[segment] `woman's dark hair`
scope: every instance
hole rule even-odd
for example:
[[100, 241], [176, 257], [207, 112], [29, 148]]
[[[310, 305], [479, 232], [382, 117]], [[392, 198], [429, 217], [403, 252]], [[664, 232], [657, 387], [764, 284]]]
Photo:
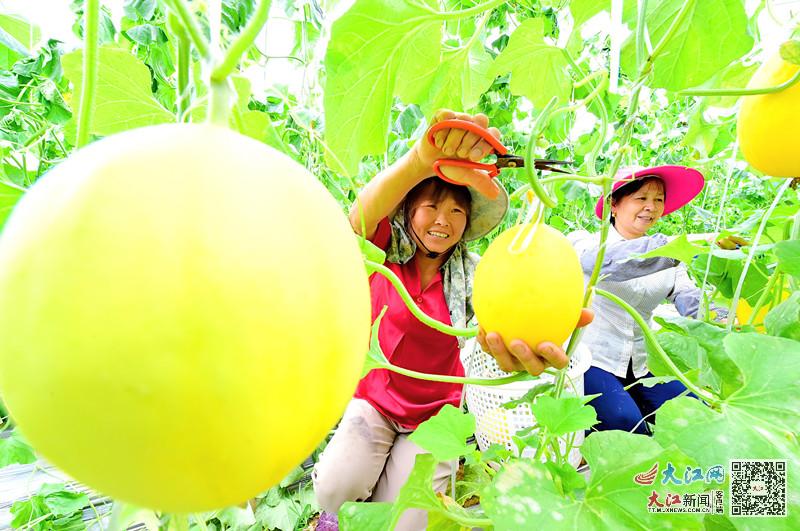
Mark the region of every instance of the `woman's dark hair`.
[[[634, 194], [647, 184], [653, 182], [660, 184], [666, 200], [666, 188], [663, 181], [659, 176], [652, 175], [637, 179], [621, 186], [611, 193], [611, 203], [612, 205], [618, 202], [625, 197]], [[615, 220], [613, 214], [610, 214], [610, 221], [613, 226], [615, 224]]]
[[414, 207], [421, 197], [430, 197], [433, 201], [438, 203], [448, 196], [453, 197], [457, 204], [465, 210], [467, 217], [467, 225], [465, 229], [469, 227], [472, 200], [471, 195], [466, 186], [459, 185], [447, 182], [437, 177], [430, 177], [425, 179], [412, 188], [407, 194], [403, 204], [406, 225], [414, 214]]

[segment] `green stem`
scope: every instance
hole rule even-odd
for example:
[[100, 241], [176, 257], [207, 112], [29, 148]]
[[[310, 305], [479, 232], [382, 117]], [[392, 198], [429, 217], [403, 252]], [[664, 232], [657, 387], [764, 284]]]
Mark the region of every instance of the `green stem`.
[[786, 81], [776, 86], [760, 88], [707, 89], [688, 89], [678, 92], [678, 96], [743, 96], [769, 94], [779, 92], [790, 87], [800, 81], [800, 68], [792, 77]]
[[782, 273], [780, 263], [774, 271], [757, 302], [753, 308], [746, 324], [748, 325], [752, 325], [759, 311], [766, 302], [776, 283]]
[[212, 72], [211, 77], [212, 82], [223, 80], [235, 70], [242, 56], [253, 43], [263, 27], [267, 20], [271, 4], [271, 0], [261, 0], [258, 5], [256, 11], [240, 34], [228, 49], [222, 62], [215, 67]]
[[425, 373], [404, 368], [388, 363], [384, 363], [376, 367], [376, 368], [389, 370], [393, 372], [413, 378], [422, 380], [446, 383], [453, 383], [467, 385], [492, 386], [496, 386], [525, 381], [533, 380], [537, 378], [524, 371], [518, 372], [512, 375], [500, 378], [474, 378], [453, 376]]
[[229, 79], [225, 78], [218, 81], [211, 81], [209, 87], [209, 104], [207, 122], [213, 124], [224, 127], [228, 127], [229, 117], [235, 96], [235, 92], [232, 87]]
[[686, 0], [678, 14], [673, 20], [668, 30], [659, 42], [654, 48], [647, 60], [641, 74], [646, 76], [650, 71], [655, 59], [663, 50], [674, 35], [686, 17], [689, 11], [694, 5], [696, 0]]
[[463, 10], [447, 12], [436, 12], [437, 16], [442, 20], [458, 20], [475, 16], [489, 10], [491, 10], [505, 3], [505, 0], [492, 0]]
[[439, 331], [448, 335], [466, 337], [473, 337], [477, 335], [478, 327], [462, 328], [457, 328], [443, 323], [425, 314], [415, 303], [400, 279], [388, 268], [380, 264], [365, 259], [365, 263], [369, 271], [377, 272], [383, 275], [392, 283], [411, 312], [416, 317], [423, 323]]
[[205, 38], [195, 17], [190, 10], [185, 0], [165, 0], [169, 7], [173, 10], [180, 20], [183, 26], [188, 33], [194, 45], [201, 57], [207, 60], [211, 60], [211, 52], [208, 40]]
[[554, 95], [540, 113], [533, 126], [531, 136], [527, 147], [526, 160], [528, 162], [525, 166], [526, 173], [532, 190], [545, 206], [552, 208], [556, 206], [557, 202], [549, 196], [538, 179], [533, 162], [533, 149], [537, 139], [547, 122], [558, 100]]
[[189, 38], [185, 31], [176, 31], [177, 43], [176, 49], [177, 57], [177, 114], [179, 123], [184, 120], [184, 115], [188, 108], [189, 102], [189, 87], [191, 54], [191, 46]]
[[97, 80], [99, 45], [99, 13], [100, 9], [99, 0], [85, 0], [84, 45], [82, 75], [82, 84], [77, 121], [77, 147], [81, 147], [87, 144], [89, 140], [95, 88]]
[[694, 385], [682, 372], [674, 363], [669, 356], [663, 349], [656, 339], [652, 331], [638, 312], [625, 301], [613, 294], [601, 289], [595, 289], [597, 294], [607, 298], [614, 302], [624, 309], [637, 323], [640, 327], [644, 335], [646, 340], [656, 352], [665, 364], [677, 379], [681, 381], [686, 387], [690, 391], [707, 402], [713, 407], [718, 404], [716, 398]]
[[[768, 221], [783, 195], [790, 185], [792, 181], [791, 179], [785, 179], [769, 208], [765, 213], [750, 247], [750, 251], [747, 256], [741, 275], [739, 278], [731, 303], [732, 309], [737, 307], [740, 296], [747, 273], [755, 255], [758, 244]], [[728, 333], [733, 330], [734, 319], [729, 319], [727, 326]]]
[[[570, 105], [559, 108], [552, 113], [550, 117], [569, 112], [574, 112], [583, 107], [588, 107], [588, 104], [592, 102], [600, 93], [603, 90], [608, 86], [608, 77], [604, 75], [600, 82], [592, 90], [586, 97]], [[599, 71], [604, 74], [605, 74], [605, 71]]]
[[605, 70], [597, 70], [585, 76], [580, 80], [573, 83], [573, 88], [579, 88], [588, 83], [592, 81], [598, 77], [605, 75]]

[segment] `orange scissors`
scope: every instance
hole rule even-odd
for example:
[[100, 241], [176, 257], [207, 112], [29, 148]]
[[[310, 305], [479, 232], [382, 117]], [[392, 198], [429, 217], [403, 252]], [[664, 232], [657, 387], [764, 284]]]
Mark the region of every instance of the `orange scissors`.
[[[463, 159], [438, 159], [433, 164], [433, 169], [437, 176], [446, 181], [455, 184], [464, 184], [453, 181], [445, 176], [441, 170], [441, 166], [453, 166], [486, 171], [491, 179], [496, 177], [502, 168], [520, 168], [526, 166], [524, 157], [508, 153], [508, 149], [486, 129], [470, 121], [454, 119], [440, 121], [431, 127], [428, 134], [428, 140], [431, 144], [435, 144], [434, 134], [443, 129], [462, 129], [476, 134], [493, 148], [496, 158], [495, 163], [484, 163]], [[545, 170], [563, 173], [571, 172], [550, 166], [571, 164], [571, 162], [551, 159], [534, 159], [534, 169]]]

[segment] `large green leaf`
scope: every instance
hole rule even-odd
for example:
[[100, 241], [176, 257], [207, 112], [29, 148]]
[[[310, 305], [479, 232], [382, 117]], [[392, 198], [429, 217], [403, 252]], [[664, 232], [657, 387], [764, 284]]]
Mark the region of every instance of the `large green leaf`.
[[[647, 511], [648, 497], [655, 488], [664, 493], [660, 486], [638, 485], [633, 481], [636, 474], [646, 471], [655, 463], [693, 465], [692, 461], [674, 447], [665, 450], [649, 437], [614, 430], [594, 433], [587, 438], [582, 447], [582, 452], [590, 466], [591, 478], [583, 496], [565, 496], [558, 487], [552, 471], [544, 464], [529, 460], [521, 460], [508, 464], [500, 471], [481, 497], [481, 505], [492, 519], [497, 530], [542, 529], [631, 529], [650, 530], [670, 527], [677, 529], [701, 529], [701, 517], [671, 513], [668, 518]], [[695, 492], [702, 487], [696, 483], [685, 487], [682, 492]]]
[[354, 173], [362, 156], [384, 152], [386, 148], [392, 100], [396, 96], [418, 96], [420, 87], [430, 86], [437, 72], [441, 57], [442, 18], [437, 12], [438, 2], [431, 0], [408, 1], [404, 0], [357, 0], [355, 4], [333, 24], [325, 59], [325, 68], [327, 77], [324, 100], [326, 140], [336, 158], [330, 155], [329, 162], [336, 171]]
[[774, 249], [780, 265], [785, 272], [800, 280], [800, 240], [781, 241], [776, 245]]
[[483, 44], [478, 38], [472, 45], [443, 51], [441, 60], [429, 84], [419, 83], [418, 88], [420, 93], [411, 93], [403, 95], [405, 100], [419, 102], [421, 107], [426, 114], [430, 115], [436, 110], [442, 108], [465, 110], [472, 108], [476, 105], [480, 97], [492, 84], [494, 77], [491, 73], [492, 58], [486, 51]]
[[420, 425], [408, 439], [425, 450], [431, 453], [437, 461], [448, 461], [474, 451], [475, 444], [466, 445], [466, 439], [475, 432], [475, 417], [470, 413], [466, 413], [447, 403], [437, 414]]
[[[675, 91], [702, 84], [723, 68], [749, 51], [755, 42], [747, 32], [747, 17], [742, 0], [661, 0], [649, 2], [646, 19], [651, 41], [655, 46], [666, 33], [686, 2], [691, 2], [687, 15], [655, 61], [653, 78], [649, 85], [654, 88], [662, 88]], [[621, 57], [621, 67], [628, 76], [635, 78], [637, 74], [635, 39], [632, 35], [623, 46]]]
[[685, 234], [681, 234], [680, 236], [672, 240], [665, 245], [657, 248], [649, 252], [633, 256], [628, 259], [644, 259], [656, 257], [667, 257], [679, 260], [690, 265], [696, 255], [705, 250], [705, 248], [690, 242]]
[[36, 457], [32, 449], [19, 435], [15, 429], [7, 438], [0, 438], [0, 468], [13, 464], [28, 464], [36, 461]]
[[[176, 121], [174, 115], [162, 106], [151, 93], [151, 77], [148, 67], [128, 51], [111, 47], [101, 47], [99, 56], [98, 78], [92, 115], [90, 134], [104, 136], [139, 127]], [[83, 50], [78, 50], [62, 56], [62, 62], [65, 75], [75, 85], [73, 105], [77, 107], [82, 88], [81, 72], [83, 59]], [[66, 134], [74, 141], [77, 116], [73, 115], [72, 121], [68, 122]]]
[[580, 430], [588, 429], [597, 423], [596, 413], [593, 407], [586, 405], [587, 399], [583, 397], [572, 397], [568, 396], [557, 398], [550, 396], [541, 396], [531, 405], [531, 410], [536, 421], [539, 425], [548, 429], [550, 433], [559, 436]]
[[764, 324], [767, 330], [770, 335], [788, 338], [796, 341], [800, 341], [800, 291], [794, 293], [776, 307], [769, 311], [764, 320]]
[[0, 14], [0, 70], [10, 70], [13, 64], [22, 57], [29, 56], [41, 37], [40, 29], [36, 26], [30, 24], [19, 16], [4, 14]]
[[562, 105], [569, 100], [571, 91], [571, 81], [566, 72], [567, 60], [562, 49], [544, 42], [544, 21], [540, 18], [532, 18], [524, 21], [511, 35], [508, 45], [496, 59], [492, 71], [496, 76], [511, 72], [510, 88], [512, 93], [527, 97], [536, 107], [540, 108], [547, 104], [553, 96], [557, 96]]

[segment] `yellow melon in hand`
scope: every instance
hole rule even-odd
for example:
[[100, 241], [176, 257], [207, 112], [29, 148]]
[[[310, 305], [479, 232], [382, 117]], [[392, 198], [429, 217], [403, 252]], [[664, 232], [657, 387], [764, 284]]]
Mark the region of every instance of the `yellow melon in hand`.
[[[511, 228], [498, 236], [487, 249], [476, 270], [473, 295], [474, 308], [480, 326], [487, 332], [498, 332], [507, 344], [514, 339], [521, 339], [534, 349], [541, 341], [550, 341], [561, 345], [575, 328], [580, 316], [584, 291], [584, 276], [577, 254], [565, 236], [545, 224], [539, 224], [531, 240], [526, 241], [534, 225], [526, 224]], [[525, 232], [515, 239], [520, 230]]]

